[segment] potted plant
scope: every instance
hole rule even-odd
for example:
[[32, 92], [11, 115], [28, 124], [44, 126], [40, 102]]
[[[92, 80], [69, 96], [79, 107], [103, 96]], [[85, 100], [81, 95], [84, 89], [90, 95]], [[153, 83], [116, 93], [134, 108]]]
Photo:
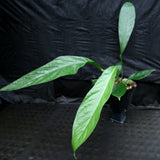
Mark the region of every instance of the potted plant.
[[111, 95], [117, 98], [120, 100], [122, 96], [126, 93], [128, 86], [132, 86], [134, 84], [133, 80], [141, 79], [147, 76], [155, 70], [144, 70], [133, 74], [128, 78], [124, 80], [123, 73], [123, 66], [122, 55], [126, 47], [134, 27], [135, 21], [135, 9], [132, 3], [127, 2], [122, 5], [119, 17], [119, 25], [118, 27], [120, 47], [120, 62], [113, 66], [108, 67], [107, 69], [103, 69], [99, 64], [90, 59], [85, 57], [75, 56], [61, 56], [57, 58], [43, 66], [23, 76], [17, 80], [6, 86], [0, 89], [0, 91], [9, 91], [16, 90], [27, 87], [51, 81], [58, 78], [63, 76], [76, 74], [79, 68], [83, 67], [86, 64], [90, 64], [95, 66], [99, 68], [102, 73], [100, 77], [96, 80], [93, 86], [87, 94], [81, 104], [76, 114], [72, 130], [72, 145], [74, 156], [75, 158], [75, 153], [78, 148], [83, 144], [93, 131], [97, 124], [99, 119], [102, 108], [107, 101]]
[[[126, 86], [127, 91], [126, 92], [121, 98], [122, 99], [117, 99], [117, 97], [113, 96], [110, 97], [109, 101], [110, 107], [112, 111], [111, 119], [114, 123], [115, 122], [122, 124], [125, 122], [126, 118], [126, 113], [129, 105], [131, 104], [133, 95], [136, 87], [137, 86], [136, 82], [132, 81], [131, 80], [129, 84], [125, 84], [124, 81], [124, 80], [128, 80], [126, 79], [121, 80], [123, 81], [122, 84], [123, 82]], [[118, 83], [116, 79], [115, 84], [117, 84]], [[112, 91], [113, 93], [114, 95], [114, 90]], [[116, 89], [115, 87], [114, 89]]]

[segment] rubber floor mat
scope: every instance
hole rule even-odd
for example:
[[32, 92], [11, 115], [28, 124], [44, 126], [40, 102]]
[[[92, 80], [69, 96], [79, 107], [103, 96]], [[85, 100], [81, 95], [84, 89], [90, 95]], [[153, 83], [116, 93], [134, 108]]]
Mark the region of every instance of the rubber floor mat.
[[[71, 142], [72, 124], [79, 104], [75, 104], [47, 105], [43, 104], [41, 105], [13, 105], [9, 106], [0, 112], [0, 160], [73, 160]], [[122, 125], [110, 122], [110, 111], [108, 107], [104, 107], [101, 116], [100, 120], [95, 130], [89, 138], [77, 151], [77, 156], [78, 160], [149, 160], [160, 160], [160, 110], [156, 109], [150, 110], [139, 109], [137, 106], [128, 111], [126, 123]]]

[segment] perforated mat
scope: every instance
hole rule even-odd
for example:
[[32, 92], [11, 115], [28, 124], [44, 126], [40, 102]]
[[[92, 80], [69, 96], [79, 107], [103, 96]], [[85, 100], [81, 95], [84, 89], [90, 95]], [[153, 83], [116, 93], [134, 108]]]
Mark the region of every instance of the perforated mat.
[[[9, 106], [0, 112], [0, 160], [73, 160], [71, 145], [71, 133], [73, 120], [78, 106], [79, 105], [74, 104], [70, 105], [13, 105]], [[77, 156], [78, 160], [149, 160], [160, 160], [160, 110], [156, 109], [152, 110], [146, 110], [135, 107], [128, 112], [127, 116], [127, 120], [125, 124], [121, 125], [113, 123], [109, 120], [110, 112], [106, 106], [102, 111], [101, 117], [97, 127], [91, 136], [81, 148], [77, 152]]]

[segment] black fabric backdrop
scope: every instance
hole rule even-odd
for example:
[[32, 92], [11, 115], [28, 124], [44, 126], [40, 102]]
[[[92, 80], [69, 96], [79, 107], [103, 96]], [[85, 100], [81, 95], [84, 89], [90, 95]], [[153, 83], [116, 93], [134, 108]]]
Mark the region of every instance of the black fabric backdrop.
[[[92, 59], [101, 64], [104, 68], [115, 64], [119, 61], [118, 20], [119, 12], [122, 4], [126, 1], [122, 0], [45, 0], [4, 0], [0, 2], [0, 76], [0, 87], [16, 79], [34, 69], [52, 60], [58, 56], [65, 55], [74, 55], [85, 56]], [[150, 1], [146, 0], [131, 0], [136, 9], [136, 22], [133, 34], [123, 55], [124, 63], [124, 75], [127, 76], [137, 71], [147, 69], [156, 69], [156, 71], [140, 83], [141, 88], [139, 96], [141, 100], [135, 100], [136, 104], [142, 102], [142, 97], [149, 99], [153, 99], [149, 102], [144, 99], [144, 103], [153, 103], [160, 99], [160, 51], [160, 1], [154, 0]], [[24, 89], [15, 92], [17, 98], [10, 98], [2, 93], [0, 93], [1, 98], [13, 103], [18, 102], [32, 102], [34, 101], [39, 102], [54, 101], [56, 96], [64, 95], [66, 96], [75, 97], [84, 96], [85, 94], [91, 86], [90, 79], [97, 78], [101, 73], [94, 67], [88, 65], [79, 70], [78, 74], [74, 76], [68, 76], [53, 82]], [[150, 87], [154, 89], [150, 94]], [[12, 92], [6, 94], [8, 95]]]

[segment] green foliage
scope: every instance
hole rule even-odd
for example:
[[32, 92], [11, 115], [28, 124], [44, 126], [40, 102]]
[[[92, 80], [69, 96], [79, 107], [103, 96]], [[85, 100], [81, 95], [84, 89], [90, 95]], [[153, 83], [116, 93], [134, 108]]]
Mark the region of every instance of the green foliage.
[[126, 93], [127, 89], [125, 84], [121, 82], [116, 84], [115, 84], [113, 88], [112, 95], [116, 97], [120, 100], [122, 96]]
[[96, 83], [97, 79], [93, 79], [92, 81], [92, 85], [94, 85]]
[[144, 78], [151, 74], [154, 70], [155, 72], [155, 69], [150, 69], [152, 70], [146, 70], [140, 71], [131, 75], [128, 79], [137, 80], [143, 79]]
[[123, 83], [126, 85], [133, 83], [133, 81], [129, 79], [125, 79], [125, 81], [123, 78]]
[[129, 2], [125, 2], [122, 7], [120, 11], [118, 29], [119, 36], [120, 48], [120, 53], [121, 69], [121, 78], [123, 78], [123, 66], [122, 55], [126, 47], [133, 30], [135, 23], [135, 17], [136, 17], [134, 5], [133, 4]]
[[114, 66], [107, 68], [98, 79], [94, 86], [93, 87], [88, 93], [84, 99], [78, 110], [74, 121], [72, 133], [72, 147], [74, 152], [74, 154], [81, 144], [83, 144], [93, 131], [99, 119], [101, 111], [103, 106], [106, 102], [110, 96], [112, 92], [112, 90], [114, 83], [117, 70], [117, 66]]
[[122, 7], [120, 11], [119, 20], [119, 25], [118, 29], [119, 33], [120, 51], [120, 55], [122, 55], [126, 47], [133, 30], [135, 23], [135, 17], [136, 17], [134, 5], [133, 4], [129, 2], [125, 2]]
[[[76, 74], [80, 68], [86, 64], [90, 64], [95, 66], [99, 68], [103, 73], [99, 78], [92, 81], [94, 85], [85, 97], [78, 110], [74, 122], [72, 132], [72, 146], [74, 154], [75, 155], [76, 150], [83, 144], [93, 131], [97, 124], [100, 117], [100, 114], [103, 106], [109, 98], [111, 94], [119, 99], [125, 94], [127, 90], [126, 85], [130, 84], [134, 81], [131, 80], [138, 80], [144, 78], [156, 70], [146, 70], [138, 72], [133, 74], [127, 79], [123, 80], [123, 66], [122, 55], [126, 47], [133, 30], [135, 23], [135, 9], [132, 3], [128, 2], [125, 2], [120, 10], [118, 31], [119, 35], [120, 49], [120, 62], [116, 66], [112, 66], [104, 70], [99, 64], [90, 59], [84, 57], [76, 56], [61, 56], [57, 58], [43, 66], [23, 76], [17, 80], [6, 86], [0, 89], [0, 91], [7, 91], [16, 90], [34, 85], [37, 85], [43, 83], [48, 82], [63, 76]], [[116, 76], [116, 83], [114, 86], [115, 78]], [[121, 78], [119, 77], [121, 72]]]
[[20, 78], [12, 83], [0, 89], [0, 91], [7, 91], [16, 90], [27, 87], [40, 84], [43, 83], [48, 82], [63, 76], [76, 74], [79, 68], [83, 67], [86, 63], [94, 65], [97, 67], [101, 70], [103, 70], [98, 63], [97, 63], [90, 59], [84, 57], [76, 56], [61, 56], [57, 58], [43, 66], [25, 75]]

